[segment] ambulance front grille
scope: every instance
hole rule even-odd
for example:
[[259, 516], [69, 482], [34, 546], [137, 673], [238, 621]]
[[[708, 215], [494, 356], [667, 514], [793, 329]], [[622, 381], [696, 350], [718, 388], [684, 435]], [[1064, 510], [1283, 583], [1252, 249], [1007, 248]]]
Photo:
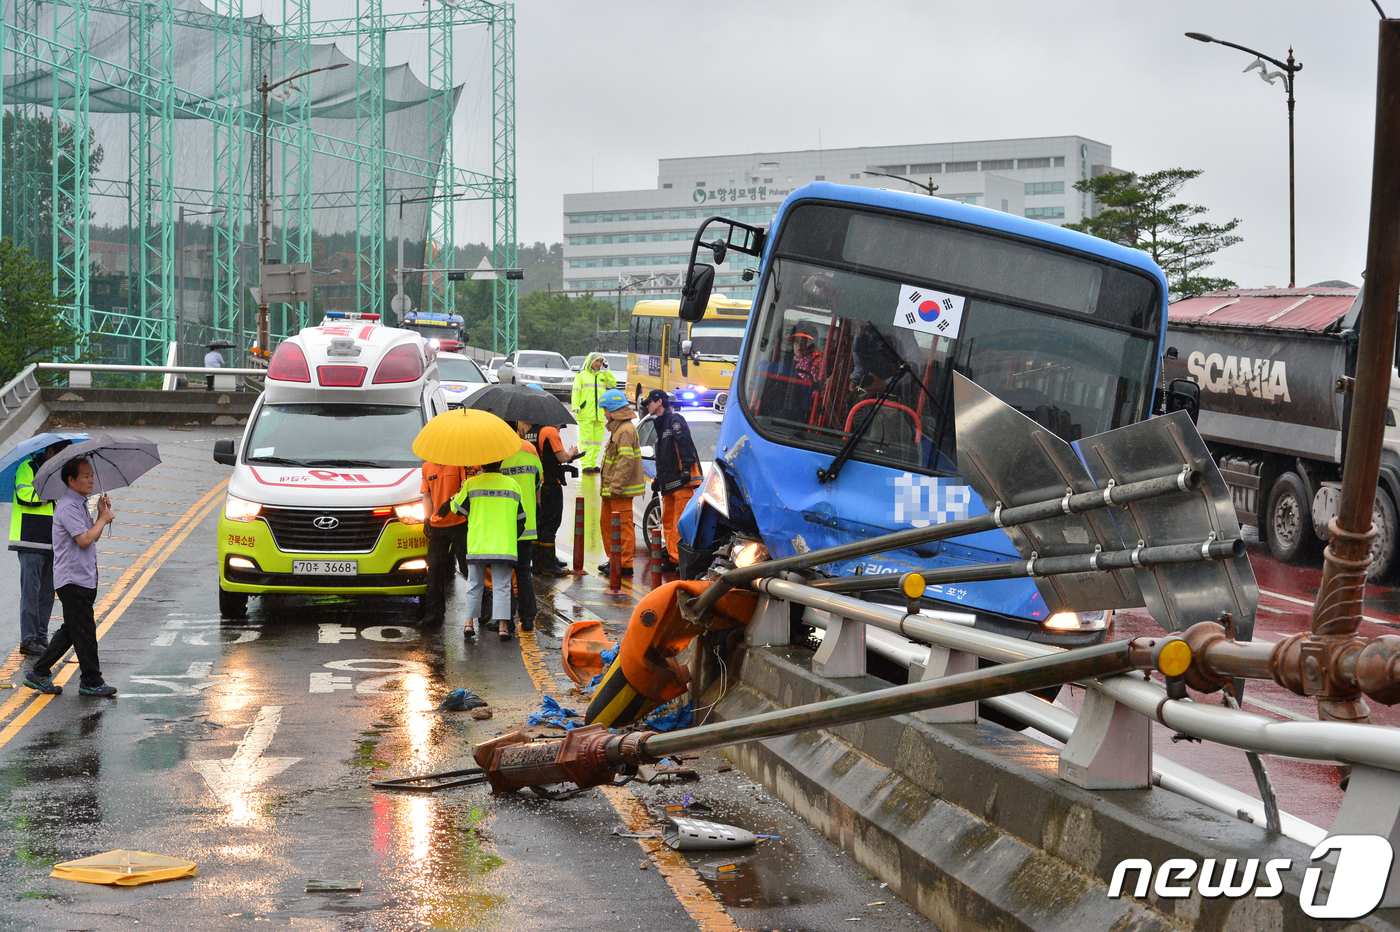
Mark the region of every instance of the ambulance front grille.
[[[391, 514], [374, 515], [371, 509], [334, 509], [314, 510], [281, 508], [264, 506], [259, 513], [271, 530], [278, 549], [284, 552], [329, 553], [370, 552], [374, 549], [384, 528], [391, 518]], [[335, 525], [328, 528], [323, 526], [332, 523], [324, 519], [334, 519]]]

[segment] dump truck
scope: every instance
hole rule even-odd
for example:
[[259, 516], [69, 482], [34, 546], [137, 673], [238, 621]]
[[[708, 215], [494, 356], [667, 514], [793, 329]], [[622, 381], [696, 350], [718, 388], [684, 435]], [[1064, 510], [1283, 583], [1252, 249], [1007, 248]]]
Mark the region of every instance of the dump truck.
[[[1316, 562], [1329, 535], [1328, 524], [1338, 507], [1355, 368], [1361, 290], [1338, 283], [1303, 288], [1219, 291], [1171, 303], [1162, 371], [1164, 382], [1187, 378], [1200, 388], [1198, 427], [1229, 485], [1239, 523], [1255, 528], [1276, 559], [1289, 563]], [[1397, 504], [1400, 500], [1400, 431], [1396, 428], [1400, 402], [1400, 379], [1393, 373], [1373, 522], [1377, 530], [1368, 577], [1377, 581], [1396, 570]]]

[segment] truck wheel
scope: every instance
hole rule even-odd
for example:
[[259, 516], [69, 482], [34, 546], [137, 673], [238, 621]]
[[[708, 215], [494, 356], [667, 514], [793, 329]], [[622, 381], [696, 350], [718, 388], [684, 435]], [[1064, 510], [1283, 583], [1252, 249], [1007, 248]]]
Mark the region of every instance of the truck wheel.
[[1290, 563], [1301, 561], [1311, 555], [1319, 543], [1312, 529], [1310, 506], [1302, 479], [1294, 472], [1289, 471], [1280, 475], [1271, 488], [1265, 515], [1268, 542], [1272, 555], [1281, 562]]
[[1400, 534], [1400, 528], [1397, 528], [1397, 510], [1388, 493], [1384, 488], [1378, 488], [1373, 511], [1373, 523], [1377, 530], [1377, 536], [1373, 542], [1370, 554], [1372, 561], [1367, 571], [1367, 579], [1371, 582], [1377, 582], [1391, 575], [1396, 565], [1397, 538]]
[[220, 588], [219, 593], [219, 606], [221, 616], [227, 618], [243, 618], [247, 615], [248, 594], [244, 593], [227, 591]]

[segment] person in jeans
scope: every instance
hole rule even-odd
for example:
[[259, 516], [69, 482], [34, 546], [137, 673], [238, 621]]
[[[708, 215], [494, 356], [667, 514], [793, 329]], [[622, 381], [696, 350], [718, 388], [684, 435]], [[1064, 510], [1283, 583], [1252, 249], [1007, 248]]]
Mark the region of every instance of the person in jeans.
[[72, 646], [80, 664], [80, 695], [108, 697], [117, 695], [117, 690], [104, 682], [99, 663], [94, 605], [98, 582], [97, 551], [94, 545], [114, 516], [108, 495], [99, 496], [97, 518], [94, 523], [87, 509], [87, 497], [93, 493], [95, 476], [91, 462], [80, 457], [64, 462], [59, 475], [68, 488], [55, 504], [53, 519], [54, 584], [63, 608], [64, 623], [50, 641], [50, 646], [25, 675], [24, 684], [45, 694], [59, 695], [63, 690], [51, 679], [52, 669]]
[[46, 447], [21, 463], [16, 472], [9, 549], [17, 552], [20, 568], [20, 653], [39, 656], [48, 648], [48, 627], [54, 604], [52, 536], [53, 502], [40, 499], [33, 488], [34, 475], [45, 461], [69, 445], [72, 441], [60, 440]]
[[507, 641], [511, 636], [511, 576], [517, 560], [517, 542], [526, 527], [526, 514], [516, 480], [501, 474], [501, 462], [482, 466], [482, 473], [466, 480], [460, 491], [451, 501], [451, 509], [467, 517], [468, 530], [467, 541], [468, 585], [465, 602], [466, 619], [464, 637], [473, 638], [475, 621], [481, 614], [486, 567], [490, 566], [493, 583], [492, 620], [497, 621], [500, 640]]

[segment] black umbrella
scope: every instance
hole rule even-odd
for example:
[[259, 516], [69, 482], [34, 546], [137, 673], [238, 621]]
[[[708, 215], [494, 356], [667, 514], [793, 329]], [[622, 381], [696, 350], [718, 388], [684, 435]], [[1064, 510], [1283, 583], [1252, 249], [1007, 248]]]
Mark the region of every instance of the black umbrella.
[[66, 462], [78, 457], [87, 457], [95, 470], [95, 490], [101, 491], [128, 486], [146, 472], [161, 462], [156, 443], [143, 438], [105, 435], [95, 439], [72, 445], [47, 460], [35, 475], [33, 485], [37, 495], [46, 500], [57, 500], [67, 488], [60, 475], [61, 466]]
[[228, 340], [216, 340], [207, 344], [208, 348], [214, 349], [231, 348], [235, 348], [238, 344]]
[[466, 407], [490, 412], [507, 421], [516, 421], [543, 426], [561, 426], [576, 423], [575, 419], [566, 407], [552, 395], [539, 389], [526, 386], [507, 384], [497, 384], [481, 390], [467, 400]]

